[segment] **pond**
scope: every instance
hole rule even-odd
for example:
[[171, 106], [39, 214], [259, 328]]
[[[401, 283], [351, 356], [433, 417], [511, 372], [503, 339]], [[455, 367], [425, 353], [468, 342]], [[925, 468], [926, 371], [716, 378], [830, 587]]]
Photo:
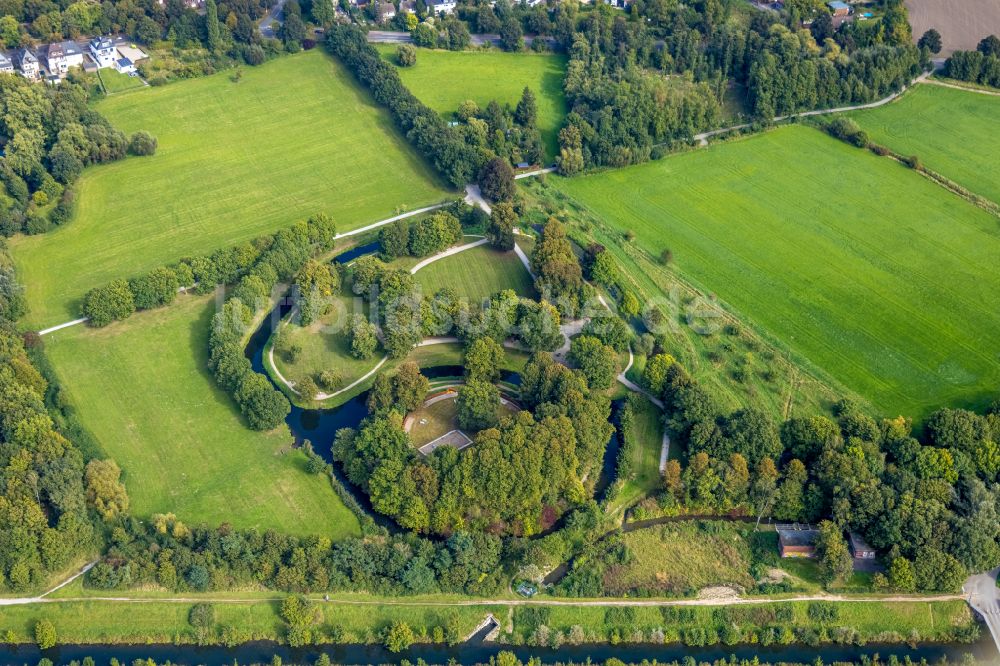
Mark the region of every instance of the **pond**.
[[326, 653], [335, 664], [397, 664], [405, 660], [422, 659], [430, 664], [456, 663], [465, 666], [488, 663], [491, 657], [504, 650], [513, 652], [524, 662], [533, 656], [548, 664], [559, 662], [602, 662], [612, 657], [632, 664], [654, 659], [662, 663], [692, 657], [700, 662], [728, 658], [731, 654], [741, 659], [759, 657], [762, 662], [787, 662], [810, 663], [820, 656], [827, 665], [836, 661], [855, 661], [878, 654], [884, 662], [890, 656], [935, 662], [944, 657], [957, 664], [967, 654], [971, 654], [982, 663], [996, 663], [996, 649], [987, 630], [974, 644], [927, 644], [912, 648], [904, 644], [870, 644], [865, 646], [825, 645], [817, 648], [801, 645], [769, 646], [751, 645], [692, 647], [676, 644], [609, 644], [565, 645], [557, 649], [506, 645], [472, 640], [453, 647], [435, 644], [420, 644], [396, 655], [379, 646], [351, 644], [313, 646], [295, 649], [269, 642], [252, 642], [233, 647], [153, 645], [121, 646], [95, 645], [63, 645], [42, 652], [35, 646], [0, 646], [0, 666], [35, 664], [44, 656], [60, 665], [89, 656], [102, 666], [114, 658], [127, 666], [137, 659], [151, 658], [158, 663], [169, 661], [180, 666], [230, 666], [236, 662], [241, 664], [268, 663], [275, 654], [286, 664], [312, 664], [321, 653]]

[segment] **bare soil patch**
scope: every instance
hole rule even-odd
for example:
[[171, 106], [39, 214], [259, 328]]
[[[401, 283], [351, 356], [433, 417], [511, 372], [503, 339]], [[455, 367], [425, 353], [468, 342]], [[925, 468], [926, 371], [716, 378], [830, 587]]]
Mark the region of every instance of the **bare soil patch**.
[[1000, 0], [906, 0], [915, 41], [925, 32], [932, 27], [942, 34], [943, 47], [940, 57], [946, 57], [956, 50], [973, 50], [981, 39], [991, 34], [1000, 34]]

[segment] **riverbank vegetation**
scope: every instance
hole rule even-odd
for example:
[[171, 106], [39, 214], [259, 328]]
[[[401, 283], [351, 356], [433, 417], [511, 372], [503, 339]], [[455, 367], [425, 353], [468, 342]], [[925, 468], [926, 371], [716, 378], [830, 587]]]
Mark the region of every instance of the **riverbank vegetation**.
[[27, 286], [31, 309], [25, 323], [41, 328], [78, 317], [80, 302], [87, 290], [118, 277], [128, 278], [162, 265], [270, 233], [321, 211], [334, 217], [343, 232], [446, 197], [439, 181], [388, 125], [388, 120], [336, 61], [315, 50], [246, 70], [237, 84], [225, 73], [163, 87], [155, 87], [105, 99], [95, 107], [123, 132], [146, 130], [156, 135], [159, 147], [154, 157], [133, 158], [86, 170], [77, 185], [77, 211], [73, 222], [48, 235], [18, 239], [13, 250], [22, 282]]

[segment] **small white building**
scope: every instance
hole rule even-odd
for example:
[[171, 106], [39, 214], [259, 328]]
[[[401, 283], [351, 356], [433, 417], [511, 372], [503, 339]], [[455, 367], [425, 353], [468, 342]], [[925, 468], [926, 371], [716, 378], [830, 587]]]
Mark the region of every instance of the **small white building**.
[[84, 55], [82, 51], [76, 43], [71, 41], [65, 41], [58, 43], [49, 45], [47, 52], [47, 67], [51, 76], [64, 77], [70, 68], [83, 65]]
[[36, 56], [29, 50], [25, 48], [15, 53], [14, 62], [21, 74], [26, 78], [34, 80], [39, 78], [39, 62]]
[[91, 40], [89, 44], [90, 55], [99, 68], [106, 68], [115, 66], [117, 58], [117, 50], [111, 38], [99, 36]]
[[13, 62], [4, 54], [0, 52], [0, 73], [10, 74], [14, 73], [14, 69]]
[[427, 4], [429, 10], [436, 14], [442, 13], [449, 14], [453, 13], [455, 10], [457, 5], [456, 0], [429, 0]]
[[120, 57], [115, 63], [115, 69], [119, 72], [125, 74], [135, 73], [136, 69], [134, 64], [128, 57]]

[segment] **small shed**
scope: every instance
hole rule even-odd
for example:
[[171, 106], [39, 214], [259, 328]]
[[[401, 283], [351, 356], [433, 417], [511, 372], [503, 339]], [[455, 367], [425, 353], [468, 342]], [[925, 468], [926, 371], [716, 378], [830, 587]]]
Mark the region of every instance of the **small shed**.
[[834, 17], [835, 16], [848, 16], [851, 12], [851, 6], [841, 0], [833, 0], [827, 3], [827, 5]]
[[816, 529], [809, 525], [796, 524], [776, 525], [778, 535], [780, 556], [784, 558], [799, 557], [811, 558], [815, 556], [815, 546], [819, 533]]
[[859, 559], [874, 559], [876, 556], [876, 551], [866, 542], [862, 536], [855, 532], [849, 533], [849, 541], [850, 549], [854, 558]]

